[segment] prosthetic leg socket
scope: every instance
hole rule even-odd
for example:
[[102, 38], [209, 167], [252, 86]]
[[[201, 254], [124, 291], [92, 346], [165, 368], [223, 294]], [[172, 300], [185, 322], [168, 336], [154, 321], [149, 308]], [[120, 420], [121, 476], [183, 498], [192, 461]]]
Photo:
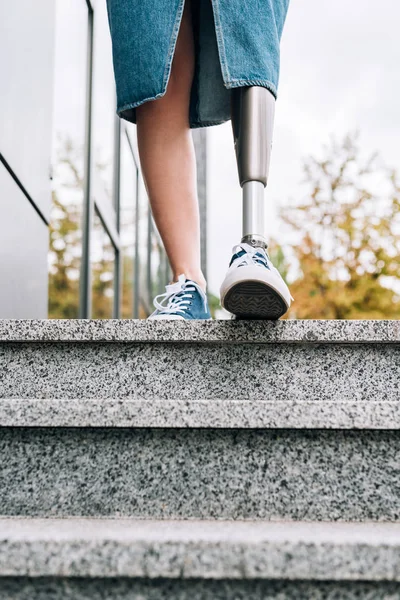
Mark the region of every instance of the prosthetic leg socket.
[[275, 105], [275, 98], [266, 88], [259, 86], [246, 86], [232, 89], [231, 115], [234, 143], [240, 184], [243, 190], [243, 219], [242, 242], [246, 242], [254, 247], [267, 247], [265, 228], [265, 188], [267, 184], [271, 152]]

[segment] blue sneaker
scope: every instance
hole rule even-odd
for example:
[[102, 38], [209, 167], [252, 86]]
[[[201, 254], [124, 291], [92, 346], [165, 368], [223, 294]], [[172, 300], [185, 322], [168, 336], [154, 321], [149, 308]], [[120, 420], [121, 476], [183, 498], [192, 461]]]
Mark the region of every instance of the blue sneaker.
[[157, 296], [154, 300], [154, 305], [156, 310], [147, 318], [161, 320], [198, 320], [196, 319], [206, 320], [211, 319], [211, 316], [208, 305], [207, 297], [198, 284], [191, 280], [186, 279], [185, 275], [181, 274], [176, 282], [166, 286], [166, 292]]
[[233, 254], [226, 277], [222, 284], [220, 292], [221, 296], [221, 306], [238, 318], [245, 319], [254, 319], [277, 320], [287, 312], [293, 299], [287, 286], [279, 272], [274, 266], [265, 250], [260, 247], [253, 247], [246, 243], [241, 243], [233, 248]]

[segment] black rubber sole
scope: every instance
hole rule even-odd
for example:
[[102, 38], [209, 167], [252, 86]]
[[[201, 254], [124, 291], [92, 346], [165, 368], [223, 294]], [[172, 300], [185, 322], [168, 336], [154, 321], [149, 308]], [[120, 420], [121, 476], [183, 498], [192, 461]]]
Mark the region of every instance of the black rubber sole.
[[281, 296], [272, 288], [262, 282], [249, 281], [238, 283], [231, 288], [224, 297], [223, 307], [239, 319], [252, 319], [277, 320], [287, 312], [288, 308]]

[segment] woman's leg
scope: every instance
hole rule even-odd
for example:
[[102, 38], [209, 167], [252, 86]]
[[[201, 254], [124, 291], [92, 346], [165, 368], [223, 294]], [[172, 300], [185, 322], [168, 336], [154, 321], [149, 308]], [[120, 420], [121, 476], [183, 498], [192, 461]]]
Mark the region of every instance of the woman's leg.
[[200, 233], [195, 152], [188, 119], [191, 86], [194, 72], [194, 44], [192, 26], [190, 1], [186, 0], [185, 6], [173, 61], [170, 78], [166, 94], [161, 98], [145, 103], [137, 108], [137, 123], [138, 145], [143, 174], [154, 218], [166, 249], [175, 282], [182, 273], [205, 289], [206, 283], [200, 267]]

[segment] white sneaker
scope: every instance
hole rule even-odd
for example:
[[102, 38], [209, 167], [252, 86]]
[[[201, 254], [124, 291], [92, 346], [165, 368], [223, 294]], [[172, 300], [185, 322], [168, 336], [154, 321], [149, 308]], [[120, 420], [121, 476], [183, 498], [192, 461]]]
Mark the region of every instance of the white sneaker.
[[220, 289], [221, 303], [222, 307], [239, 318], [246, 319], [254, 319], [277, 320], [287, 312], [293, 299], [287, 286], [279, 272], [273, 265], [266, 251], [260, 247], [255, 248], [246, 243], [241, 243], [233, 248], [233, 254], [228, 271]]

